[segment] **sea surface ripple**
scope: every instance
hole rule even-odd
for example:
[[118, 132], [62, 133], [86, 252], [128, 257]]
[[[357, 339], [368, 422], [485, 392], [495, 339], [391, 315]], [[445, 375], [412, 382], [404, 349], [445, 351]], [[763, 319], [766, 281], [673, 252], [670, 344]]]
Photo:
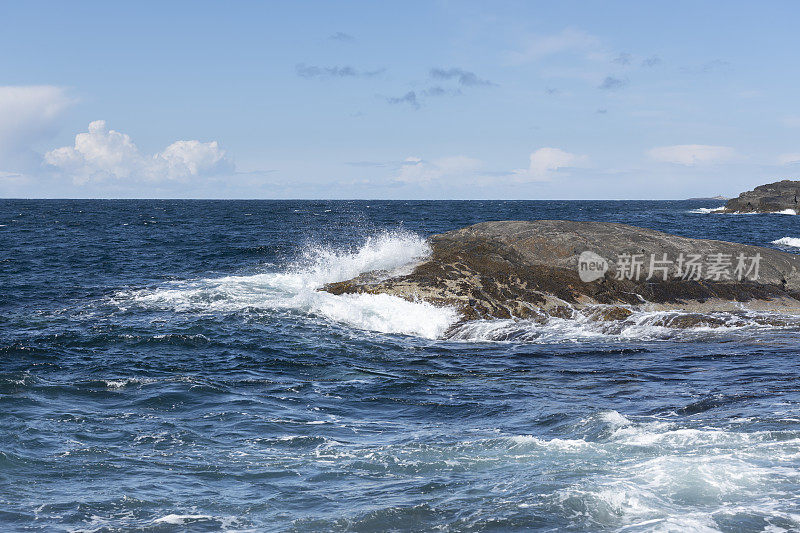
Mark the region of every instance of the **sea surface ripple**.
[[0, 200], [0, 531], [420, 531], [800, 531], [800, 324], [767, 325], [746, 311], [723, 316], [725, 322], [683, 330], [665, 327], [662, 315], [642, 314], [608, 326], [555, 319], [544, 325], [517, 321], [476, 322], [453, 329], [454, 311], [386, 296], [335, 296], [316, 290], [323, 284], [377, 269], [401, 271], [428, 253], [426, 236], [486, 220], [555, 219], [616, 221], [693, 237], [731, 240], [800, 253], [800, 218], [781, 215], [728, 216], [712, 211], [720, 202], [549, 202]]

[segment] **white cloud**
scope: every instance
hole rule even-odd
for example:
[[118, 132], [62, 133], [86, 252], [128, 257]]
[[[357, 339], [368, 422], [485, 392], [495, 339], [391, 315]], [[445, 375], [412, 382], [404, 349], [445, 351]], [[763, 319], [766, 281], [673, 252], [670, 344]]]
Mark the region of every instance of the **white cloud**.
[[794, 115], [790, 115], [782, 118], [783, 124], [788, 127], [800, 127], [800, 116]]
[[563, 172], [567, 169], [583, 166], [588, 158], [582, 155], [573, 154], [556, 148], [543, 147], [530, 154], [530, 163], [528, 168], [515, 170], [508, 172], [488, 172], [481, 160], [465, 156], [457, 156], [445, 157], [427, 161], [417, 157], [409, 157], [402, 162], [399, 171], [395, 177], [395, 181], [409, 184], [450, 183], [454, 185], [473, 184], [483, 186], [503, 183], [548, 181], [559, 172]]
[[33, 146], [38, 142], [54, 135], [57, 131], [58, 122], [64, 111], [74, 102], [67, 95], [64, 89], [53, 86], [0, 86], [0, 164], [5, 171], [12, 167], [20, 168], [35, 161]]
[[800, 153], [788, 153], [786, 154], [782, 154], [778, 156], [777, 161], [778, 165], [782, 165], [783, 166], [788, 165], [792, 165], [800, 163]]
[[55, 149], [45, 154], [45, 161], [61, 170], [79, 184], [103, 180], [185, 181], [190, 178], [218, 173], [233, 169], [232, 163], [228, 160], [216, 141], [205, 143], [195, 140], [174, 142], [159, 153], [149, 156], [141, 153], [128, 135], [107, 128], [105, 121], [99, 120], [89, 124], [88, 132], [77, 134], [74, 146]]
[[724, 146], [698, 145], [674, 145], [674, 146], [655, 147], [647, 152], [648, 156], [657, 161], [678, 164], [687, 166], [691, 166], [726, 162], [732, 160], [737, 156], [736, 152], [733, 148]]
[[573, 28], [567, 28], [556, 34], [548, 35], [539, 35], [529, 38], [521, 50], [509, 53], [511, 61], [517, 63], [523, 63], [538, 60], [548, 56], [563, 53], [575, 52], [583, 54], [588, 58], [599, 59], [605, 57], [601, 49], [601, 43], [599, 39], [581, 30]]
[[170, 179], [181, 179], [185, 177], [216, 173], [227, 170], [232, 170], [232, 164], [226, 159], [224, 151], [220, 149], [217, 141], [205, 143], [195, 140], [177, 141], [168, 146], [165, 150], [155, 156], [157, 160], [165, 162], [167, 175]]
[[548, 181], [559, 171], [563, 169], [578, 167], [584, 165], [587, 160], [586, 156], [570, 153], [557, 148], [548, 147], [544, 147], [535, 151], [530, 154], [530, 166], [526, 169], [519, 169], [512, 172], [519, 181]]
[[475, 178], [483, 165], [480, 160], [462, 156], [452, 156], [437, 159], [429, 162], [416, 157], [409, 157], [402, 164], [399, 172], [395, 179], [400, 182], [407, 183], [428, 183], [436, 181], [444, 181], [455, 179], [463, 181], [467, 178]]

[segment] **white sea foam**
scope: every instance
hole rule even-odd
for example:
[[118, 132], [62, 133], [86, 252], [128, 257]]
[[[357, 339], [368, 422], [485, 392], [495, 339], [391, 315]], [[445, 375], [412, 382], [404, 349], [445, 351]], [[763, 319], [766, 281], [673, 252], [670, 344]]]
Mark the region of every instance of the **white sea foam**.
[[[407, 440], [381, 446], [326, 442], [313, 450], [313, 460], [331, 461], [342, 468], [384, 473], [434, 472], [445, 478], [453, 472], [503, 472], [498, 481], [503, 496], [497, 511], [523, 508], [544, 514], [555, 513], [569, 520], [575, 530], [660, 531], [719, 531], [730, 517], [761, 518], [779, 528], [774, 531], [798, 530], [800, 517], [794, 510], [795, 493], [800, 474], [795, 467], [800, 436], [796, 431], [753, 430], [736, 426], [711, 428], [683, 419], [628, 417], [615, 410], [593, 412], [570, 426], [561, 437], [505, 434], [455, 442], [450, 437], [437, 444]], [[541, 487], [566, 471], [583, 473], [551, 491]]]
[[438, 307], [425, 302], [413, 302], [385, 294], [369, 294], [335, 295], [317, 290], [327, 283], [347, 280], [366, 272], [385, 271], [394, 274], [400, 273], [430, 253], [428, 243], [416, 234], [398, 231], [381, 233], [366, 239], [361, 246], [353, 249], [340, 250], [322, 246], [308, 246], [299, 261], [282, 271], [240, 276], [229, 276], [176, 283], [153, 290], [144, 290], [117, 294], [113, 300], [123, 308], [131, 303], [183, 312], [212, 313], [242, 311], [248, 309], [298, 311], [355, 327], [385, 333], [409, 334], [428, 338], [439, 338], [458, 318], [454, 309]]
[[785, 209], [785, 210], [770, 212], [738, 212], [726, 213], [733, 215], [751, 215], [770, 214], [793, 215], [797, 215], [797, 211], [793, 209]]
[[180, 514], [172, 513], [153, 520], [154, 524], [189, 526], [200, 526], [206, 529], [212, 526], [215, 530], [230, 531], [246, 531], [245, 529], [241, 529], [241, 519], [233, 516], [213, 516], [201, 514]]
[[795, 247], [800, 248], [800, 238], [792, 237], [785, 237], [778, 239], [771, 242], [773, 244], [790, 247]]
[[[719, 312], [700, 315], [678, 311], [637, 311], [624, 320], [598, 321], [581, 314], [572, 319], [550, 318], [544, 321], [514, 319], [469, 321], [452, 328], [448, 333], [448, 339], [459, 341], [505, 341], [542, 343], [575, 342], [590, 340], [639, 341], [674, 339], [681, 340], [692, 340], [709, 335], [713, 336], [780, 327], [800, 328], [800, 317], [743, 310], [739, 312]], [[671, 327], [687, 315], [692, 315], [696, 320], [691, 327]]]
[[690, 210], [689, 213], [700, 214], [705, 214], [716, 213], [720, 212], [724, 210], [724, 205], [723, 207], [711, 208], [701, 208]]
[[[769, 214], [798, 215], [797, 211], [793, 209], [786, 209], [780, 211], [761, 213], [763, 212], [730, 212], [724, 214], [735, 215], [748, 215]], [[699, 208], [688, 211], [689, 213], [698, 214], [706, 214], [723, 213], [725, 208], [724, 205], [723, 207], [713, 208]]]
[[[585, 510], [584, 519], [599, 524], [622, 526], [626, 531], [719, 531], [719, 523], [714, 518], [720, 514], [764, 515], [776, 518], [795, 527], [800, 524], [798, 517], [780, 510], [776, 498], [791, 499], [791, 494], [781, 494], [774, 488], [782, 485], [793, 487], [800, 477], [792, 467], [782, 468], [781, 464], [791, 465], [798, 439], [768, 431], [728, 431], [721, 429], [689, 428], [662, 421], [633, 423], [615, 428], [608, 437], [586, 442], [589, 447], [583, 449], [581, 461], [591, 463], [615, 459], [618, 466], [591, 480], [559, 490], [554, 497], [556, 504], [567, 509], [578, 507]], [[536, 444], [546, 447], [548, 455], [564, 449], [561, 443], [541, 440]], [[618, 419], [618, 413], [612, 411], [595, 419]], [[703, 508], [687, 513], [687, 508]]]
[[160, 523], [174, 525], [183, 525], [193, 521], [208, 520], [212, 520], [213, 517], [206, 515], [186, 515], [170, 514], [153, 521], [156, 523]]

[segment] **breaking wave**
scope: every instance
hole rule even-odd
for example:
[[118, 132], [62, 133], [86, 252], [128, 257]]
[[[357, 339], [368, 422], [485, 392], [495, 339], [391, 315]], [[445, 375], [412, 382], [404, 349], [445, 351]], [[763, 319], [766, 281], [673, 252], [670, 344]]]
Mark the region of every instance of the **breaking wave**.
[[784, 237], [770, 242], [774, 244], [787, 247], [800, 248], [800, 238], [790, 237]]
[[551, 343], [599, 340], [624, 341], [663, 340], [694, 340], [698, 338], [755, 329], [797, 327], [800, 318], [745, 311], [734, 313], [636, 312], [624, 320], [599, 321], [592, 318], [591, 313], [577, 313], [569, 319], [551, 317], [545, 320], [504, 319], [478, 320], [459, 323], [459, 313], [453, 308], [436, 306], [423, 301], [410, 301], [387, 294], [352, 294], [336, 295], [320, 290], [325, 284], [351, 279], [368, 271], [389, 277], [411, 271], [412, 266], [431, 252], [426, 240], [416, 234], [403, 231], [392, 231], [369, 236], [357, 247], [340, 249], [324, 246], [308, 246], [296, 261], [284, 269], [253, 274], [174, 282], [161, 287], [116, 293], [111, 301], [123, 309], [133, 305], [182, 313], [223, 314], [252, 311], [301, 313], [307, 316], [358, 329], [387, 334], [397, 334], [454, 341], [504, 341], [528, 343]]
[[369, 237], [358, 247], [341, 250], [323, 246], [308, 246], [297, 261], [282, 271], [177, 282], [161, 288], [122, 292], [114, 296], [114, 303], [123, 308], [132, 304], [181, 312], [210, 313], [230, 313], [248, 310], [280, 310], [301, 312], [353, 327], [377, 332], [413, 335], [429, 338], [439, 338], [457, 319], [457, 313], [449, 308], [437, 307], [424, 302], [412, 302], [390, 295], [355, 294], [338, 296], [318, 290], [326, 284], [350, 279], [366, 272], [385, 271], [387, 276], [399, 274], [431, 252], [426, 241], [418, 235], [403, 231], [387, 231]]

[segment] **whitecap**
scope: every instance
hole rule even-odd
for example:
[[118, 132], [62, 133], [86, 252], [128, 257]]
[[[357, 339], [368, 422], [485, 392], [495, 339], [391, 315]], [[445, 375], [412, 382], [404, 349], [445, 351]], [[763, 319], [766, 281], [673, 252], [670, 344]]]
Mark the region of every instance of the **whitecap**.
[[784, 237], [770, 242], [773, 244], [790, 247], [795, 247], [800, 248], [800, 238], [792, 237]]
[[787, 209], [779, 211], [769, 212], [760, 212], [756, 211], [746, 212], [725, 212], [725, 206], [714, 208], [699, 208], [688, 211], [689, 213], [696, 214], [707, 214], [722, 213], [732, 215], [749, 215], [770, 214], [793, 215], [798, 215], [797, 211], [793, 209]]
[[618, 427], [627, 426], [633, 423], [629, 419], [615, 410], [612, 410], [601, 413], [600, 418], [609, 425], [613, 427]]
[[769, 212], [760, 212], [756, 211], [748, 212], [731, 212], [726, 214], [737, 215], [752, 215], [769, 214], [792, 215], [797, 215], [797, 211], [793, 209], [785, 209], [785, 210]]
[[698, 214], [706, 214], [717, 213], [721, 212], [725, 209], [724, 206], [723, 207], [711, 208], [700, 208], [694, 209], [689, 211], [689, 213]]
[[174, 525], [183, 525], [193, 521], [208, 520], [213, 520], [214, 517], [207, 515], [187, 515], [169, 514], [165, 516], [154, 520], [155, 523], [160, 523]]
[[413, 335], [428, 338], [438, 338], [459, 319], [457, 312], [450, 307], [439, 307], [423, 301], [411, 301], [385, 294], [354, 294], [336, 295], [318, 290], [326, 284], [351, 279], [366, 272], [383, 272], [386, 277], [410, 272], [414, 264], [431, 253], [426, 239], [404, 230], [371, 235], [358, 247], [345, 249], [322, 246], [307, 246], [299, 260], [282, 271], [178, 282], [152, 290], [120, 292], [111, 299], [122, 308], [132, 304], [181, 312], [210, 313], [232, 313], [251, 309], [294, 311], [304, 313], [360, 329], [386, 333]]

